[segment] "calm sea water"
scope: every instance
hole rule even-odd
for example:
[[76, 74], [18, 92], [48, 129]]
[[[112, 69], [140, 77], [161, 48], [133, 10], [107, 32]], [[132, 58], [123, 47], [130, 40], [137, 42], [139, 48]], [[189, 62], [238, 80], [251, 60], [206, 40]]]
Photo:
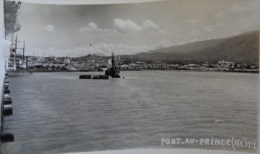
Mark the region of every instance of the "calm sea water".
[[[239, 137], [256, 138], [257, 134], [257, 116], [258, 112], [257, 108], [258, 96], [258, 74], [223, 73], [217, 72], [188, 72], [166, 71], [142, 71], [138, 72], [122, 72], [121, 75], [126, 79], [96, 80], [79, 80], [77, 75], [86, 73], [35, 73], [30, 76], [16, 77], [10, 78], [10, 86], [13, 103], [14, 115], [10, 117], [5, 118], [5, 130], [14, 133], [16, 142], [5, 144], [3, 148], [6, 154], [15, 154], [20, 153], [29, 154], [91, 151], [136, 148], [174, 148], [179, 146], [161, 146], [161, 139], [177, 136], [188, 137], [206, 137], [210, 136], [227, 138], [232, 137]], [[219, 124], [216, 120], [222, 121]]]

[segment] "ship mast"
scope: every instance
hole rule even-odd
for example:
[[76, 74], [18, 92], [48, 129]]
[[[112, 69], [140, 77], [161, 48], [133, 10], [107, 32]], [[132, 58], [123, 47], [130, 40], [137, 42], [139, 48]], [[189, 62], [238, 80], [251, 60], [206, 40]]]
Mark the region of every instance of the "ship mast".
[[112, 58], [111, 62], [112, 64], [112, 68], [115, 68], [115, 62], [114, 57], [114, 53], [113, 52], [111, 58]]
[[16, 71], [16, 57], [17, 43], [17, 36], [16, 34], [15, 44], [15, 48], [13, 49], [14, 53], [14, 68]]
[[18, 39], [17, 41], [17, 36], [16, 34], [15, 45], [15, 54], [17, 49], [17, 45]]
[[22, 56], [23, 62], [25, 58], [24, 54], [25, 56], [25, 41], [24, 39], [23, 52], [23, 58]]

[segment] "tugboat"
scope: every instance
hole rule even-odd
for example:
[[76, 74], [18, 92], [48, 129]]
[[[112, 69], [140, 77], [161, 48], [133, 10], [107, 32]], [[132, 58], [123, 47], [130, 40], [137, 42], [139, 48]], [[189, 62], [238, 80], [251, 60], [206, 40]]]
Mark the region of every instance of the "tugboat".
[[115, 57], [113, 52], [111, 57], [112, 59], [111, 60], [112, 66], [105, 71], [105, 75], [110, 76], [112, 78], [120, 78], [120, 68], [116, 66], [115, 61]]

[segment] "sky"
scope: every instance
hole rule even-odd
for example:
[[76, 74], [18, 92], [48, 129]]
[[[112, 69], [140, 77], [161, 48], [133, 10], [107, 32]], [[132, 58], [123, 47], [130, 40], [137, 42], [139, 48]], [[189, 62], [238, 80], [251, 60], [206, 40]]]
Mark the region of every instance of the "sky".
[[168, 0], [155, 2], [137, 3], [141, 0], [135, 0], [135, 3], [119, 4], [77, 5], [67, 5], [33, 4], [24, 2], [18, 13], [18, 18], [22, 28], [17, 34], [19, 40], [26, 40], [26, 54], [38, 56], [68, 56], [75, 57], [90, 54], [110, 55], [113, 51], [116, 55], [123, 54], [133, 54], [190, 42], [226, 37], [236, 35], [242, 33], [259, 29], [258, 18], [257, 18], [259, 6], [258, 0]]

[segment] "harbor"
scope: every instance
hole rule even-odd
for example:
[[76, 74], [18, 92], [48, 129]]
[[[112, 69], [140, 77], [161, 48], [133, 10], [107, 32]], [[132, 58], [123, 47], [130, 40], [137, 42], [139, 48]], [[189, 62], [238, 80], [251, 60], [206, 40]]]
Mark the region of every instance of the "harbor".
[[[185, 145], [170, 145], [161, 147], [161, 138], [176, 136], [205, 137], [213, 135], [221, 138], [238, 137], [257, 138], [257, 88], [258, 74], [252, 74], [209, 72], [186, 72], [164, 71], [160, 73], [154, 71], [128, 72], [120, 72], [126, 79], [100, 80], [79, 80], [78, 76], [83, 72], [77, 73], [64, 72], [56, 73], [35, 73], [29, 76], [10, 78], [10, 87], [13, 104], [14, 115], [5, 119], [5, 130], [15, 135], [15, 141], [5, 145], [4, 150], [9, 154], [24, 153], [28, 154], [41, 153], [52, 153], [75, 152], [102, 150], [128, 149], [144, 147], [173, 148], [181, 148], [185, 147], [196, 148], [201, 148], [201, 146]], [[214, 147], [218, 149], [232, 151], [232, 147]], [[241, 151], [256, 151], [253, 149], [241, 149]], [[87, 72], [83, 74], [94, 74]]]

